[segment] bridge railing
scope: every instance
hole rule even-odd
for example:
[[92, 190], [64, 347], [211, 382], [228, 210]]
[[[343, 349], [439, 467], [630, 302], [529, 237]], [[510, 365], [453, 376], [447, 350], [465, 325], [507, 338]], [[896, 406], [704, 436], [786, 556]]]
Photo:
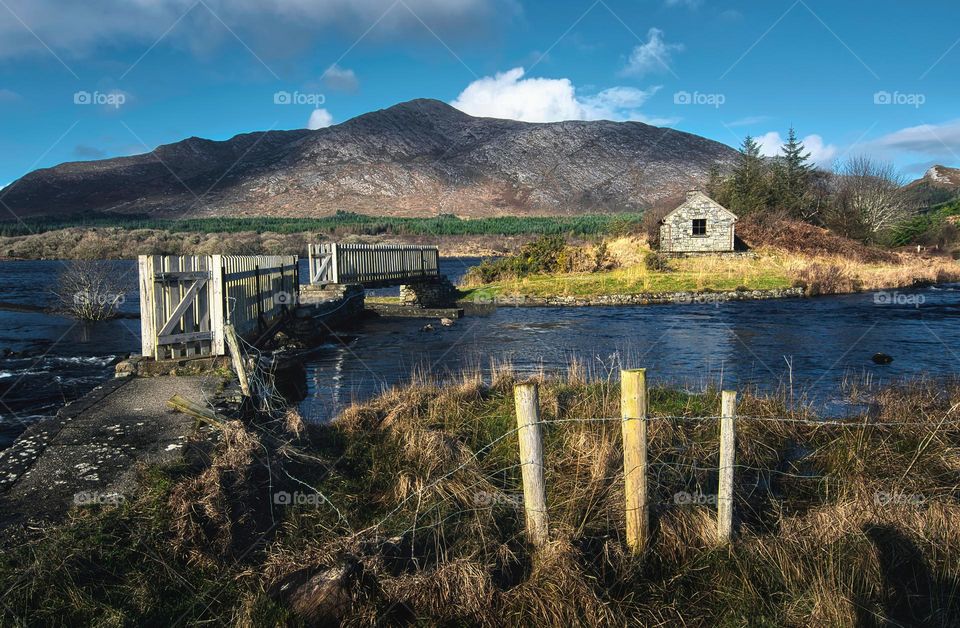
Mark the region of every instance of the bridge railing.
[[402, 245], [379, 245], [325, 243], [309, 245], [309, 261], [310, 283], [317, 284], [340, 283], [359, 283], [369, 287], [395, 285], [410, 281], [439, 276], [439, 252], [436, 246]]
[[226, 354], [224, 326], [231, 323], [241, 337], [255, 338], [272, 324], [296, 298], [299, 283], [297, 256], [155, 256], [139, 256], [142, 355], [162, 359]]

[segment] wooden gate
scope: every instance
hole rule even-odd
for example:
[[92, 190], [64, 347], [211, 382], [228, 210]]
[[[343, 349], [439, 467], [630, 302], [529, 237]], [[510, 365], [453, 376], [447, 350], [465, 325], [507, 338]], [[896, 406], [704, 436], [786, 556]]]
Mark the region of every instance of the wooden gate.
[[225, 355], [224, 325], [231, 322], [239, 335], [252, 337], [263, 331], [296, 302], [299, 287], [296, 256], [139, 256], [142, 354], [157, 359]]

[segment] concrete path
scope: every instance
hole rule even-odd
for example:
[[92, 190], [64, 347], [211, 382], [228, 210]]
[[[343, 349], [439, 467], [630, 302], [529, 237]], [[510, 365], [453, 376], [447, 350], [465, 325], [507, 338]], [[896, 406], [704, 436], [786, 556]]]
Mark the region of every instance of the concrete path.
[[168, 463], [182, 459], [188, 437], [194, 433], [194, 421], [188, 416], [175, 412], [166, 406], [166, 401], [176, 394], [205, 405], [214, 399], [220, 383], [216, 378], [204, 376], [114, 379], [61, 410], [56, 416], [33, 425], [8, 449], [0, 453], [0, 527], [33, 520], [48, 520], [61, 518], [73, 504], [121, 500], [135, 489], [134, 468], [137, 462]]

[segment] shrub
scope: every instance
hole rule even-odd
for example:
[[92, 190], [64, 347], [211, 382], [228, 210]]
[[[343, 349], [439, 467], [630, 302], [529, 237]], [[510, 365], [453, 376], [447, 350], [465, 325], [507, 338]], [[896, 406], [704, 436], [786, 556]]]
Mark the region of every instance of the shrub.
[[494, 260], [485, 260], [478, 266], [468, 272], [467, 283], [478, 280], [482, 283], [488, 283], [500, 280], [524, 277], [533, 274], [567, 271], [573, 268], [577, 259], [576, 252], [568, 248], [563, 237], [554, 235], [541, 237], [524, 245], [518, 254]]
[[803, 288], [808, 296], [826, 295], [853, 292], [860, 290], [861, 286], [860, 280], [852, 276], [843, 268], [834, 264], [814, 263], [798, 271], [795, 285]]
[[60, 273], [57, 285], [54, 291], [64, 310], [77, 319], [89, 321], [97, 321], [113, 318], [124, 301], [126, 290], [113, 264], [106, 261], [75, 261], [67, 264], [65, 270]]
[[656, 272], [665, 272], [670, 270], [669, 265], [669, 260], [667, 256], [657, 252], [651, 251], [646, 254], [644, 258], [644, 265], [648, 270]]

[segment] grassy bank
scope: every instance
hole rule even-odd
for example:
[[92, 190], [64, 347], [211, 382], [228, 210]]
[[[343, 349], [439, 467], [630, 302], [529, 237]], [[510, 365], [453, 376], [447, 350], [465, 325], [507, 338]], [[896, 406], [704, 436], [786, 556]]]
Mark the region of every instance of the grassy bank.
[[[331, 425], [303, 427], [294, 419], [258, 425], [229, 423], [208, 467], [141, 470], [142, 490], [119, 507], [78, 508], [64, 524], [26, 533], [27, 543], [9, 542], [0, 558], [1, 624], [123, 624], [215, 623], [241, 626], [308, 623], [452, 625], [837, 625], [956, 625], [960, 620], [960, 438], [957, 382], [919, 382], [879, 392], [868, 415], [840, 424], [819, 424], [810, 409], [790, 407], [783, 397], [742, 396], [735, 494], [737, 537], [729, 548], [715, 543], [715, 507], [676, 495], [709, 496], [716, 492], [717, 421], [718, 393], [656, 389], [651, 392], [650, 452], [653, 537], [649, 553], [635, 557], [625, 550], [618, 383], [606, 377], [590, 380], [576, 364], [564, 377], [540, 378], [551, 545], [535, 554], [524, 540], [512, 387], [517, 378], [501, 368], [488, 383], [473, 375], [445, 386], [419, 382], [350, 408]], [[275, 505], [277, 490], [311, 497], [294, 506]]]
[[784, 242], [755, 247], [751, 256], [733, 258], [714, 256], [683, 258], [665, 258], [658, 256], [642, 238], [620, 238], [579, 247], [568, 246], [544, 267], [568, 270], [528, 272], [520, 261], [531, 255], [530, 249], [471, 271], [464, 280], [466, 299], [483, 300], [499, 297], [593, 297], [678, 292], [714, 292], [740, 290], [770, 290], [801, 286], [810, 295], [847, 293], [865, 290], [892, 289], [924, 284], [960, 281], [960, 264], [948, 257], [923, 257], [910, 254], [860, 248], [848, 250], [828, 244], [811, 252], [801, 249], [817, 244], [797, 239], [799, 234], [782, 234]]
[[652, 270], [641, 264], [600, 272], [541, 274], [484, 284], [468, 280], [465, 298], [481, 300], [493, 297], [518, 296], [551, 297], [556, 296], [590, 297], [608, 295], [623, 295], [662, 292], [695, 291], [730, 291], [738, 289], [761, 290], [790, 287], [794, 283], [783, 264], [771, 264], [768, 258], [738, 260], [722, 259], [677, 259], [669, 262], [669, 270]]

